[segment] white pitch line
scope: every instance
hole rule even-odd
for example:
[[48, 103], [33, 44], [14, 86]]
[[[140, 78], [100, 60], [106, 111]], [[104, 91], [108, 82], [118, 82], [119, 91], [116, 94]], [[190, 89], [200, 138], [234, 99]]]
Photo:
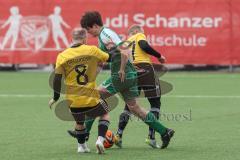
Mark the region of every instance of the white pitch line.
[[28, 94], [0, 94], [0, 98], [6, 98], [10, 97], [17, 98], [43, 98], [50, 97], [50, 95], [38, 94], [30, 94], [32, 95]]
[[[223, 95], [163, 95], [163, 98], [223, 98], [236, 99], [240, 98], [240, 95], [225, 95], [227, 96]], [[16, 98], [48, 98], [52, 96], [53, 95], [41, 94], [0, 94], [0, 98], [7, 98], [11, 97]]]
[[163, 95], [164, 98], [240, 98], [240, 95], [234, 95], [230, 96], [226, 95], [177, 95], [165, 96]]

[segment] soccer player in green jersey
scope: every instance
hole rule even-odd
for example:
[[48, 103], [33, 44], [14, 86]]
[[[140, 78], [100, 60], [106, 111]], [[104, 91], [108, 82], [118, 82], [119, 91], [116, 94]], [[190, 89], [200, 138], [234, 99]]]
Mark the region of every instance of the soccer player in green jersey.
[[[82, 16], [80, 23], [82, 27], [86, 29], [88, 33], [97, 38], [98, 36], [99, 48], [108, 53], [111, 58], [111, 64], [110, 62], [111, 70], [111, 77], [106, 80], [102, 84], [99, 89], [101, 97], [105, 99], [117, 93], [120, 93], [128, 107], [130, 111], [145, 122], [149, 126], [161, 135], [162, 143], [162, 149], [167, 147], [170, 141], [174, 134], [174, 130], [167, 128], [160, 123], [154, 115], [154, 114], [150, 112], [146, 112], [143, 108], [140, 107], [136, 101], [136, 99], [139, 95], [137, 83], [137, 74], [135, 69], [132, 63], [130, 62], [129, 57], [131, 55], [131, 51], [127, 49], [124, 42], [122, 42], [118, 35], [112, 30], [103, 26], [102, 18], [99, 12], [95, 11], [87, 12]], [[89, 121], [90, 124], [86, 124], [86, 128], [91, 128], [91, 122]]]

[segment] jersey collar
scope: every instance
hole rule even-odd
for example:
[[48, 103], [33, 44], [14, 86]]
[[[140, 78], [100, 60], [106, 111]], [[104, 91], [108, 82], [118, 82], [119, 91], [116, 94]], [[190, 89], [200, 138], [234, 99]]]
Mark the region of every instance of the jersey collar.
[[70, 47], [72, 48], [76, 48], [84, 44], [80, 43], [77, 43], [75, 44], [74, 44]]

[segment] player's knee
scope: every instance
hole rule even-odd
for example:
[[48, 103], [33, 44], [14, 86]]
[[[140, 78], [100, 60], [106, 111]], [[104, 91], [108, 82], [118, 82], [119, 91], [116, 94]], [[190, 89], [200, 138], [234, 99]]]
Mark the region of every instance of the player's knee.
[[102, 99], [105, 99], [111, 96], [111, 95], [105, 88], [101, 87], [99, 87], [98, 90], [100, 95]]
[[74, 127], [78, 130], [82, 130], [85, 129], [84, 122], [82, 121], [78, 121], [80, 122], [76, 122], [76, 127]]
[[110, 117], [108, 113], [105, 114], [100, 117], [100, 120], [105, 120], [109, 121]]

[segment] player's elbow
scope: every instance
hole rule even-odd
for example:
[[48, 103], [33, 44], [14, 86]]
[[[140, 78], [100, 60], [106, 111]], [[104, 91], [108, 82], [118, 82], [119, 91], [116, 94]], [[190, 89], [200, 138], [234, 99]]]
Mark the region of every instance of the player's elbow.
[[150, 47], [147, 41], [143, 40], [140, 40], [138, 43], [140, 48], [143, 50], [148, 50]]

